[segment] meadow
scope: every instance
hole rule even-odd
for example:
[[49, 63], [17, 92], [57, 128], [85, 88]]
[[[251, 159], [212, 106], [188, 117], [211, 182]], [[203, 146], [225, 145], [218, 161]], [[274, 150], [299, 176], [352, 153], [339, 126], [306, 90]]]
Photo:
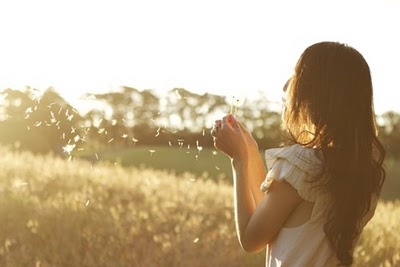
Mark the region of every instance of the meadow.
[[[200, 175], [178, 170], [174, 172], [158, 169], [152, 169], [143, 162], [135, 167], [124, 167], [123, 157], [118, 161], [92, 161], [76, 158], [64, 159], [51, 155], [34, 155], [28, 152], [16, 152], [0, 147], [1, 158], [0, 163], [0, 222], [0, 266], [8, 267], [31, 266], [39, 267], [68, 266], [96, 267], [177, 266], [264, 266], [264, 252], [254, 255], [243, 252], [238, 244], [234, 229], [232, 187], [226, 178], [217, 179], [202, 171]], [[375, 216], [367, 226], [355, 251], [355, 266], [400, 266], [400, 200], [380, 202]], [[184, 164], [201, 164], [202, 157], [206, 158], [204, 149], [197, 157], [195, 150]], [[160, 160], [162, 150], [146, 151], [146, 160]], [[219, 175], [222, 171], [217, 159], [220, 155], [209, 151], [216, 161], [210, 163]], [[98, 158], [106, 157], [106, 153], [99, 153]]]
[[[212, 148], [205, 147], [200, 150], [195, 146], [136, 146], [131, 148], [119, 149], [110, 149], [104, 148], [93, 151], [89, 150], [75, 151], [74, 156], [89, 160], [95, 164], [100, 161], [105, 161], [115, 165], [126, 167], [147, 168], [165, 171], [179, 175], [186, 173], [190, 173], [198, 177], [203, 176], [218, 181], [223, 180], [229, 184], [232, 182], [231, 177], [231, 167], [229, 158]], [[398, 160], [389, 157], [385, 160], [386, 178], [382, 192], [382, 198], [386, 200], [393, 200], [400, 199], [400, 166]], [[260, 151], [261, 156], [264, 158], [264, 151]]]

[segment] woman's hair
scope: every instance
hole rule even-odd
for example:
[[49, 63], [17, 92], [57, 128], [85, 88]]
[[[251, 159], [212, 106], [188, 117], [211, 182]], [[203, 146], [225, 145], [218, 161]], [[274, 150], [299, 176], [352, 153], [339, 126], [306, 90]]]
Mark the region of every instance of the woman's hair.
[[283, 116], [283, 125], [290, 134], [294, 142], [322, 151], [325, 164], [324, 169], [327, 179], [322, 182], [322, 188], [331, 195], [332, 203], [327, 209], [328, 217], [324, 229], [328, 239], [342, 265], [351, 265], [353, 260], [352, 250], [356, 239], [362, 230], [360, 225], [362, 218], [370, 210], [373, 198], [379, 196], [385, 177], [383, 162], [385, 155], [385, 150], [377, 138], [377, 130], [373, 106], [373, 94], [371, 77], [369, 67], [362, 55], [352, 47], [337, 42], [321, 42], [308, 47], [303, 53], [296, 64], [294, 73], [288, 85], [286, 109]]

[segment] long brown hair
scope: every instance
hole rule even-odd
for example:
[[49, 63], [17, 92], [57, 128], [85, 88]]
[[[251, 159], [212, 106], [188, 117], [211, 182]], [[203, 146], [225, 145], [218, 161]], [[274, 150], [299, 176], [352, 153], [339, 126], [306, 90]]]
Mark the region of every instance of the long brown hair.
[[324, 230], [329, 241], [342, 265], [351, 265], [353, 261], [352, 252], [355, 240], [362, 230], [360, 226], [363, 217], [370, 210], [373, 198], [379, 196], [385, 177], [383, 162], [386, 152], [377, 137], [377, 130], [373, 106], [373, 93], [371, 77], [369, 67], [363, 56], [352, 47], [337, 42], [323, 42], [312, 45], [305, 50], [297, 62], [294, 73], [290, 80], [288, 87], [286, 109], [283, 116], [284, 125], [290, 134], [294, 142], [322, 151], [325, 165], [324, 170], [328, 179], [321, 185], [331, 196], [331, 204], [327, 209], [327, 219]]

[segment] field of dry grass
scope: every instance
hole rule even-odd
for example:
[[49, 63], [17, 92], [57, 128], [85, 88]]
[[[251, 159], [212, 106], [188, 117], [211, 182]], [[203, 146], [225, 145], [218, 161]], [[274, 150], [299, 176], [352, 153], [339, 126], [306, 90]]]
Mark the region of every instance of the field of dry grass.
[[[117, 165], [102, 163], [94, 165], [85, 161], [69, 161], [51, 156], [37, 156], [23, 152], [15, 153], [0, 147], [1, 158], [0, 163], [0, 266], [8, 267], [31, 266], [38, 267], [61, 266], [104, 267], [166, 266], [264, 266], [264, 254], [252, 255], [242, 252], [236, 238], [233, 220], [232, 186], [222, 182], [218, 183], [207, 177], [199, 177], [189, 174], [176, 175], [163, 171], [135, 168], [123, 168]], [[380, 203], [375, 217], [368, 225], [356, 250], [356, 266], [400, 266], [400, 201]]]

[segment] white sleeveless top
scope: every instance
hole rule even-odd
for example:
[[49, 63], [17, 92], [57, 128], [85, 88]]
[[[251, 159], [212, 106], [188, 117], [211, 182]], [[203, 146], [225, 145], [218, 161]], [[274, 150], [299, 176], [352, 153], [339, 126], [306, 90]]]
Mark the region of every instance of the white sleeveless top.
[[[329, 266], [337, 266], [339, 262], [334, 251], [331, 247], [323, 229], [325, 222], [324, 210], [328, 203], [329, 199], [322, 191], [320, 187], [317, 187], [311, 182], [314, 177], [322, 174], [323, 162], [322, 154], [318, 156], [313, 148], [306, 148], [297, 144], [290, 146], [281, 148], [269, 149], [266, 152], [266, 161], [268, 172], [265, 180], [261, 185], [261, 191], [266, 193], [272, 180], [285, 180], [296, 189], [301, 198], [314, 204], [310, 220], [301, 226], [290, 228], [283, 227], [273, 242], [267, 246], [266, 267], [305, 267], [316, 266], [320, 267]], [[374, 202], [370, 211], [363, 220], [363, 227], [373, 216], [377, 201]]]

